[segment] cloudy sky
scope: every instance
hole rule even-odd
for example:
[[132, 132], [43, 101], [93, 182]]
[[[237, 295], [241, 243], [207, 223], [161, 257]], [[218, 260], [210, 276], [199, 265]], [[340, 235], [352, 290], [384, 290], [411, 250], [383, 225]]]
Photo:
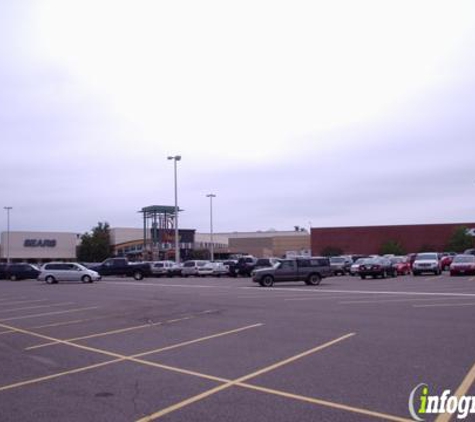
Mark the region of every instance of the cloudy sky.
[[[207, 232], [209, 225], [209, 191], [217, 195], [214, 201], [215, 231], [290, 229], [294, 227], [461, 222], [475, 220], [475, 3], [470, 0], [445, 1], [429, 0], [236, 1], [0, 0], [0, 206], [12, 206], [11, 230], [35, 230], [86, 231], [100, 221], [107, 221], [113, 226], [140, 227], [139, 208], [154, 204], [173, 205], [173, 164], [166, 155], [183, 155], [178, 168], [179, 202], [182, 209], [181, 226]], [[0, 230], [6, 230], [5, 211]]]

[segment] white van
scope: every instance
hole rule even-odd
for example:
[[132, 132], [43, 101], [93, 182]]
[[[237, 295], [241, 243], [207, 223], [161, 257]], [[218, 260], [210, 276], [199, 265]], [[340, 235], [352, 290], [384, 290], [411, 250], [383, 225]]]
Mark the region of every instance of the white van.
[[184, 262], [182, 269], [182, 276], [187, 277], [191, 275], [198, 276], [209, 276], [213, 275], [214, 269], [213, 265], [210, 261], [204, 260], [190, 260]]
[[37, 280], [44, 281], [49, 284], [55, 284], [59, 281], [81, 281], [84, 283], [91, 283], [95, 281], [100, 280], [101, 276], [95, 271], [89, 269], [80, 264], [72, 262], [52, 262], [43, 265], [40, 270], [42, 270]]

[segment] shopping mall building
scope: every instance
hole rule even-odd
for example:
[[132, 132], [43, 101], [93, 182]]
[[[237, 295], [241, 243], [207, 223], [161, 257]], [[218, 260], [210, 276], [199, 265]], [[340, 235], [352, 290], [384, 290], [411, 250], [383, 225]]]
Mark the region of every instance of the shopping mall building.
[[[378, 254], [383, 244], [390, 241], [399, 243], [406, 252], [418, 252], [422, 250], [444, 251], [455, 229], [462, 226], [466, 227], [469, 233], [475, 236], [475, 223], [456, 223], [454, 224], [440, 224], [346, 227], [312, 228], [310, 236], [307, 230], [277, 231], [273, 230], [249, 232], [221, 232], [213, 234], [213, 247], [216, 258], [225, 258], [233, 254], [249, 254], [259, 257], [277, 257], [312, 254], [321, 255], [323, 250], [328, 247], [337, 248], [346, 254]], [[76, 260], [81, 235], [73, 232], [40, 232], [10, 231], [9, 242], [6, 232], [1, 233], [0, 261], [6, 261], [9, 249], [10, 260], [18, 262], [34, 262], [39, 263], [54, 260]], [[142, 228], [112, 228], [110, 233], [113, 254], [139, 260], [162, 259], [171, 258], [174, 252], [174, 230], [169, 230], [163, 233], [154, 233], [152, 229], [147, 229], [146, 234]], [[180, 252], [182, 259], [187, 259], [195, 251], [209, 251], [211, 247], [211, 235], [207, 233], [196, 233], [194, 229], [179, 229]]]
[[[310, 245], [310, 237], [308, 231], [271, 231], [214, 233], [212, 237], [209, 233], [196, 233], [194, 229], [179, 229], [179, 246], [182, 259], [186, 259], [192, 255], [194, 251], [210, 251], [212, 243], [216, 258], [226, 258], [234, 254], [251, 254], [257, 257], [283, 256], [289, 252], [295, 254], [309, 253]], [[69, 232], [40, 232], [10, 231], [9, 235], [5, 232], [1, 233], [0, 256], [0, 261], [6, 261], [9, 255], [10, 260], [14, 262], [22, 262], [41, 263], [56, 260], [67, 261], [76, 260], [78, 247], [81, 240], [81, 234]], [[118, 256], [125, 256], [135, 260], [145, 260], [168, 259], [172, 258], [174, 254], [174, 230], [157, 231], [152, 228], [147, 228], [145, 234], [143, 228], [111, 228], [110, 232], [113, 255]]]

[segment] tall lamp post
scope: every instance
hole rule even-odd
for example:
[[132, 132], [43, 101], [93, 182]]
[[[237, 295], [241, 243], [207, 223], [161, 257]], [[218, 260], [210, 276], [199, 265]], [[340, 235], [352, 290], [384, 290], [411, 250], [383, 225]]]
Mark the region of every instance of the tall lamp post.
[[217, 196], [214, 194], [210, 193], [205, 196], [210, 198], [210, 249], [211, 261], [214, 261], [214, 248], [213, 229], [213, 199]]
[[180, 263], [179, 236], [178, 223], [178, 204], [177, 181], [177, 161], [181, 160], [181, 155], [176, 155], [174, 156], [167, 156], [168, 160], [174, 160], [174, 179], [175, 201], [175, 261], [178, 266]]
[[11, 206], [7, 206], [3, 208], [7, 211], [7, 239], [6, 244], [7, 242], [6, 248], [7, 264], [10, 264], [10, 211], [12, 208]]

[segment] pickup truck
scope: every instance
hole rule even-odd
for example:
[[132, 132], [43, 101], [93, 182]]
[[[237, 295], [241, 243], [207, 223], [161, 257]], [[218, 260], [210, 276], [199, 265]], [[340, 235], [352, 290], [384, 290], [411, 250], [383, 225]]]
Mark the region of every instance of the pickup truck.
[[299, 281], [303, 281], [308, 285], [314, 286], [319, 285], [322, 279], [333, 275], [329, 259], [324, 257], [313, 257], [309, 258], [282, 259], [271, 268], [265, 268], [254, 270], [252, 274], [253, 282], [259, 283], [263, 287], [271, 287], [276, 282]]
[[100, 263], [102, 264], [89, 266], [89, 269], [93, 270], [97, 272], [102, 276], [107, 276], [111, 275], [118, 276], [131, 276], [136, 280], [140, 280], [153, 274], [149, 263], [129, 263], [126, 258], [110, 258]]

